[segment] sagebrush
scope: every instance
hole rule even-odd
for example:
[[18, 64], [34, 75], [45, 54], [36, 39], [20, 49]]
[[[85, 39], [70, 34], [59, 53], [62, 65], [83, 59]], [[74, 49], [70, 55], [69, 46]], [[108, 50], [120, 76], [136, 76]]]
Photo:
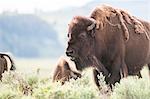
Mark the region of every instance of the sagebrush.
[[67, 81], [62, 87], [60, 82], [53, 83], [51, 77], [47, 78], [42, 78], [38, 76], [38, 74], [29, 75], [16, 72], [5, 72], [3, 75], [2, 81], [0, 83], [0, 99], [149, 99], [150, 95], [150, 80], [146, 78], [139, 79], [136, 77], [131, 77], [125, 78], [120, 81], [120, 84], [118, 83], [114, 86], [113, 91], [108, 87], [104, 81], [104, 77], [102, 76], [99, 77], [100, 81], [99, 82], [101, 86], [99, 89], [95, 86], [91, 75], [93, 73], [88, 70], [82, 75], [84, 76], [80, 79], [75, 80], [71, 79], [68, 83]]

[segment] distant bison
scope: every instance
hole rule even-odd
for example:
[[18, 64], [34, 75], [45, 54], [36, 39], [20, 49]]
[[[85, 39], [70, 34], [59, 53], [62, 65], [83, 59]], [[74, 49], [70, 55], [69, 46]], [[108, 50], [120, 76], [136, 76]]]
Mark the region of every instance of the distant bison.
[[9, 69], [11, 70], [15, 70], [16, 68], [14, 64], [14, 62], [12, 58], [10, 57], [11, 56], [5, 53], [0, 52], [0, 80], [2, 77], [2, 73], [5, 73], [3, 72], [8, 71], [8, 67], [8, 63], [5, 57], [8, 57], [11, 63], [11, 67]]
[[[63, 84], [62, 85], [66, 82], [64, 81], [69, 81], [72, 77], [74, 79], [81, 78], [81, 72], [80, 74], [77, 70], [76, 72], [76, 67], [75, 66], [72, 62], [72, 61], [65, 57], [61, 57], [58, 62], [56, 68], [54, 72], [53, 79], [53, 83], [55, 81], [59, 81]], [[73, 67], [74, 65], [74, 69]]]
[[66, 55], [70, 57], [75, 63], [78, 70], [83, 70], [84, 68], [91, 67], [95, 68], [93, 72], [96, 84], [99, 86], [98, 81], [97, 75], [101, 72], [105, 77], [105, 81], [110, 85], [120, 81], [121, 77], [126, 77], [129, 75], [137, 75], [141, 77], [140, 71], [143, 67], [145, 64], [149, 64], [150, 62], [150, 23], [136, 18], [136, 17], [132, 16], [126, 12], [125, 11], [108, 6], [104, 5], [105, 6], [99, 6], [94, 9], [90, 16], [91, 17], [78, 16], [74, 17], [70, 23], [69, 25], [68, 36], [69, 40], [68, 41], [68, 46], [66, 50]]

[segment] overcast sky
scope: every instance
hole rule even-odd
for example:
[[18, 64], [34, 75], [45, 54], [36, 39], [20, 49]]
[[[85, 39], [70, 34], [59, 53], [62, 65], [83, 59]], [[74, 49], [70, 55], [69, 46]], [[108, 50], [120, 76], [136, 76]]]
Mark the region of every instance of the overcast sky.
[[0, 0], [0, 13], [4, 11], [14, 11], [18, 10], [18, 12], [23, 13], [32, 13], [36, 10], [35, 9], [39, 10], [48, 11], [52, 11], [60, 9], [65, 7], [72, 6], [82, 6], [91, 1], [94, 1], [92, 0]]

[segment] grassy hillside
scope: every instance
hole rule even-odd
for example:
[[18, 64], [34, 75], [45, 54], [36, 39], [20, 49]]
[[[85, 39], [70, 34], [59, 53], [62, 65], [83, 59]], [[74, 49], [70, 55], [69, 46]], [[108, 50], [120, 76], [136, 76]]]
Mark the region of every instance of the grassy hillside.
[[51, 24], [41, 19], [35, 15], [31, 14], [1, 14], [0, 17], [0, 51], [8, 51], [12, 52], [15, 56], [20, 57], [40, 57], [44, 56], [45, 57], [49, 56], [54, 57], [59, 55], [63, 52], [57, 48], [63, 49], [61, 48], [63, 48], [61, 44], [58, 39], [58, 35], [57, 33]]

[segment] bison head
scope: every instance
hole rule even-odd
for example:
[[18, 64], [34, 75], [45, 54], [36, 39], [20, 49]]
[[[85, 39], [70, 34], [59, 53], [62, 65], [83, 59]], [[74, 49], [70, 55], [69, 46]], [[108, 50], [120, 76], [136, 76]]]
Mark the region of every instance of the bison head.
[[90, 55], [94, 54], [93, 47], [95, 32], [96, 25], [96, 21], [94, 19], [86, 17], [78, 16], [77, 16], [73, 18], [69, 25], [68, 36], [69, 40], [68, 42], [68, 46], [66, 52], [67, 56], [71, 57], [71, 60], [73, 60], [77, 66], [77, 69], [80, 70], [81, 70], [86, 67], [91, 65], [89, 59], [89, 55]]

